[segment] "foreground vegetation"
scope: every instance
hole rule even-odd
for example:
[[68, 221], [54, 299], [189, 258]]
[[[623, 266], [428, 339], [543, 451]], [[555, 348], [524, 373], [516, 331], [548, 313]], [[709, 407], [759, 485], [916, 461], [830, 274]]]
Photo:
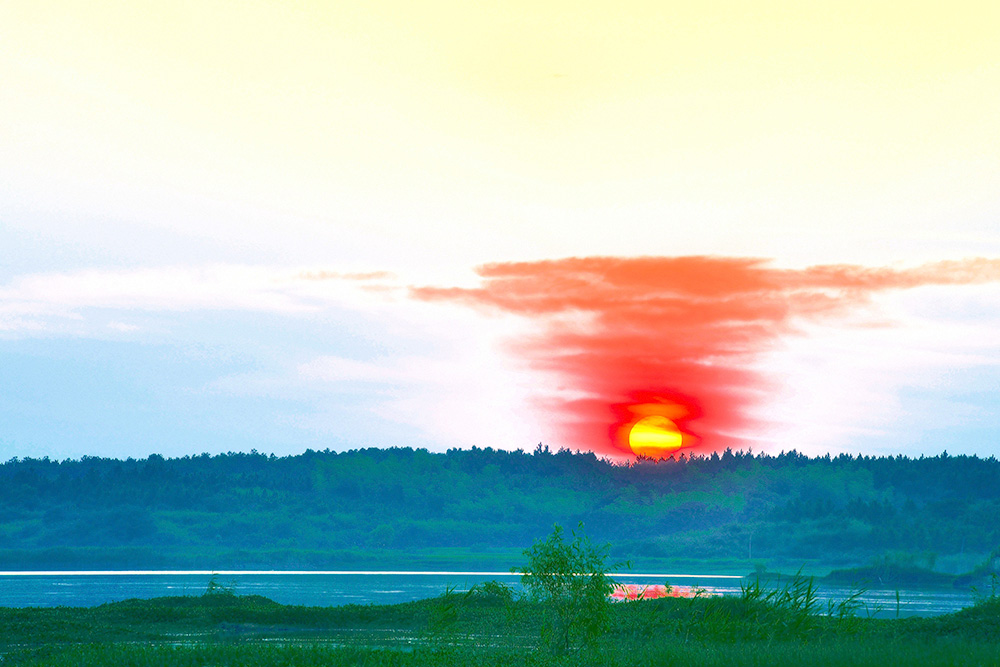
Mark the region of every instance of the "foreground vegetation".
[[[457, 569], [502, 570], [537, 536], [556, 523], [572, 526], [583, 520], [594, 540], [615, 542], [612, 556], [651, 572], [663, 567], [743, 575], [761, 563], [771, 569], [824, 573], [832, 569], [880, 565], [873, 574], [883, 580], [920, 569], [959, 575], [980, 566], [980, 580], [997, 568], [983, 561], [1000, 543], [1000, 460], [946, 455], [930, 458], [840, 456], [811, 458], [793, 452], [772, 456], [733, 452], [619, 466], [588, 453], [553, 452], [541, 447], [534, 451], [454, 450], [442, 455], [408, 448], [309, 453], [288, 457], [243, 454], [126, 460], [87, 458], [78, 461], [14, 460], [0, 465], [0, 569]], [[960, 581], [963, 590], [977, 582]]]
[[439, 598], [389, 606], [302, 607], [281, 605], [260, 597], [240, 596], [221, 590], [203, 596], [133, 600], [88, 608], [0, 609], [0, 663], [7, 665], [82, 665], [113, 664], [119, 667], [161, 665], [528, 665], [725, 665], [1000, 665], [1000, 599], [992, 597], [958, 613], [932, 618], [880, 620], [857, 615], [849, 600], [831, 609], [817, 609], [805, 579], [779, 589], [748, 586], [741, 597], [666, 598], [609, 605], [606, 630], [594, 642], [577, 642], [566, 652], [552, 651], [542, 635], [545, 602], [513, 596], [500, 584], [490, 584], [466, 593], [451, 592]]
[[[646, 600], [639, 590], [634, 601], [613, 604], [610, 596], [616, 585], [609, 576], [608, 545], [596, 545], [583, 533], [582, 523], [569, 539], [557, 524], [550, 535], [523, 552], [522, 592], [492, 580], [463, 593], [449, 590], [440, 598], [387, 606], [300, 607], [282, 605], [259, 596], [239, 596], [213, 578], [203, 596], [132, 600], [89, 608], [0, 609], [0, 663], [24, 665], [348, 665], [692, 665], [986, 665], [1000, 662], [1000, 647], [994, 642], [1000, 629], [1000, 599], [994, 591], [970, 608], [941, 618], [882, 620], [859, 616], [858, 595], [820, 607], [813, 578], [797, 575], [768, 585], [758, 577], [744, 584], [739, 597], [707, 597], [697, 590], [691, 598], [662, 597]], [[656, 592], [670, 593], [668, 583]]]

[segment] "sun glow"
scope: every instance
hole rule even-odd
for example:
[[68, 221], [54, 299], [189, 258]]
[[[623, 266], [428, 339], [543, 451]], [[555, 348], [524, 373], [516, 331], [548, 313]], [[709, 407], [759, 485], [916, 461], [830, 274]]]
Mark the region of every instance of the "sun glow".
[[635, 454], [658, 458], [666, 456], [684, 446], [684, 437], [673, 421], [661, 415], [651, 415], [642, 418], [631, 427], [628, 438], [630, 448]]
[[668, 396], [664, 393], [633, 392], [628, 403], [612, 404], [612, 410], [617, 422], [608, 430], [613, 446], [621, 453], [658, 459], [669, 457], [681, 449], [697, 448], [703, 440], [689, 429], [689, 422], [702, 416], [702, 409], [692, 397], [675, 394]]

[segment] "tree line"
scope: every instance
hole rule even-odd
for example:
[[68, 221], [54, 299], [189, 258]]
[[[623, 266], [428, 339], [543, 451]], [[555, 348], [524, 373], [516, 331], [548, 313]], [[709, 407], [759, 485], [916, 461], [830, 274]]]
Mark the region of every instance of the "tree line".
[[540, 447], [531, 452], [473, 448], [437, 453], [408, 448], [314, 451], [284, 458], [255, 452], [120, 460], [92, 457], [77, 460], [13, 459], [0, 465], [0, 567], [134, 565], [155, 556], [163, 566], [202, 567], [207, 556], [220, 567], [253, 566], [335, 565], [384, 557], [385, 563], [417, 553], [519, 551], [556, 524], [575, 525], [582, 521], [594, 540], [616, 544], [616, 559], [816, 560], [849, 566], [893, 553], [917, 554], [930, 566], [947, 554], [987, 554], [1000, 544], [1000, 463], [996, 459], [943, 454], [933, 457], [809, 456], [793, 451], [773, 455], [734, 451], [621, 464], [586, 453]]

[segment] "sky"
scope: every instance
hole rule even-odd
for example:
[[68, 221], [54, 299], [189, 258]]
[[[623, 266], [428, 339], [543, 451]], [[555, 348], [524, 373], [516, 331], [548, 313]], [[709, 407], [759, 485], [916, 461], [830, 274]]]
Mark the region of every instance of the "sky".
[[977, 2], [573, 2], [89, 2], [11, 0], [0, 9], [0, 458], [175, 455], [255, 450], [279, 454], [372, 447], [575, 449], [617, 458], [632, 455], [631, 426], [649, 417], [670, 425], [670, 440], [686, 454], [736, 449], [764, 452], [1000, 456], [1000, 43], [1000, 5]]

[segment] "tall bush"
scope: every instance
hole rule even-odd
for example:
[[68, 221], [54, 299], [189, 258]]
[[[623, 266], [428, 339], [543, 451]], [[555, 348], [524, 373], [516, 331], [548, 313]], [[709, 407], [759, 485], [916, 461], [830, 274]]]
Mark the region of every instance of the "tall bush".
[[622, 564], [608, 565], [609, 545], [594, 545], [584, 533], [582, 522], [570, 541], [565, 540], [562, 527], [556, 524], [547, 538], [536, 541], [533, 546], [523, 552], [528, 562], [522, 570], [522, 583], [532, 598], [542, 604], [546, 614], [542, 626], [543, 641], [556, 653], [565, 653], [575, 646], [578, 641], [585, 645], [593, 645], [608, 627], [609, 597], [614, 584], [608, 572]]

